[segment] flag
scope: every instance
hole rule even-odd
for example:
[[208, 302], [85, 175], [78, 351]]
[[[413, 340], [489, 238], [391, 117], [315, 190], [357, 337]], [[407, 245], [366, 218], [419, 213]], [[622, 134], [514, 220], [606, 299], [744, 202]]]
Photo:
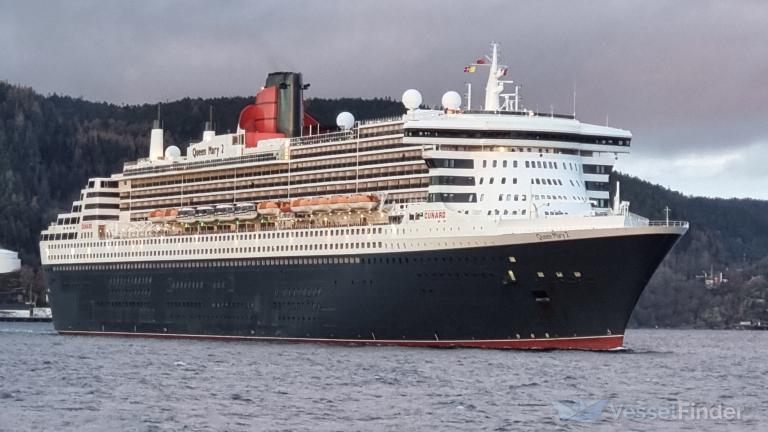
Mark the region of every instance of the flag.
[[467, 66], [464, 68], [464, 72], [467, 73], [474, 73], [476, 69], [476, 67], [474, 66]]
[[487, 62], [482, 58], [478, 58], [480, 59], [477, 59], [475, 63], [478, 64], [484, 64]]

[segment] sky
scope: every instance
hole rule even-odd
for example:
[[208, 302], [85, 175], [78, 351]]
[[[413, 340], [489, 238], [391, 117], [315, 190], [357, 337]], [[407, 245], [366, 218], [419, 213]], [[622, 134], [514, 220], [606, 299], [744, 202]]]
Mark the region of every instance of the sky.
[[633, 133], [632, 154], [619, 160], [616, 169], [691, 195], [768, 199], [768, 2], [686, 0], [598, 1], [460, 1], [440, 0], [416, 1], [296, 1], [292, 0], [226, 1], [73, 1], [0, 0], [0, 80], [31, 87], [43, 94], [55, 93], [117, 103], [151, 103], [187, 97], [243, 96], [255, 94], [270, 70], [299, 70], [311, 85], [306, 97], [399, 97], [408, 87], [421, 90], [426, 104], [439, 105], [441, 95], [450, 89], [464, 93], [466, 81], [472, 82], [475, 103], [480, 103], [485, 76], [462, 73], [465, 65], [488, 52], [491, 40], [500, 43], [503, 62], [509, 66], [509, 77], [522, 84], [523, 103], [530, 109], [572, 113], [575, 89], [577, 117], [582, 121], [628, 129]]

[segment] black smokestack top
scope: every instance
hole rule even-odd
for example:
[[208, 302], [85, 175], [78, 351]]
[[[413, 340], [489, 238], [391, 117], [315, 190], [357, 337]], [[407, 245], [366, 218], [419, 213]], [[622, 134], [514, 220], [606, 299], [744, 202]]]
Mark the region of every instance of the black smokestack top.
[[274, 72], [268, 74], [265, 87], [277, 86], [278, 131], [289, 137], [301, 136], [303, 114], [302, 109], [302, 77], [301, 73], [287, 72]]

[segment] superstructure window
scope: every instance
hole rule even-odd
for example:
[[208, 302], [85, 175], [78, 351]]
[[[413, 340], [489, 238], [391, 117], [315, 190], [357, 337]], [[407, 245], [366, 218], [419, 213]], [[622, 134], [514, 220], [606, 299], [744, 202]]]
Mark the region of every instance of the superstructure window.
[[87, 192], [86, 194], [86, 198], [102, 197], [109, 198], [119, 198], [119, 193], [117, 192], [113, 192], [100, 191], [96, 192]]
[[612, 166], [608, 165], [604, 165], [584, 164], [583, 167], [583, 173], [588, 174], [610, 174], [612, 170]]
[[95, 204], [85, 204], [83, 208], [86, 209], [118, 209], [120, 208], [119, 204], [97, 203]]
[[[475, 178], [470, 176], [430, 176], [430, 185], [452, 185], [471, 186], [475, 186]], [[481, 183], [482, 185], [482, 178]]]
[[474, 161], [471, 159], [452, 159], [432, 158], [424, 159], [426, 164], [430, 168], [449, 168], [466, 169], [470, 169], [474, 168]]
[[84, 221], [105, 220], [118, 220], [120, 216], [114, 215], [87, 215], [82, 217], [83, 222]]
[[428, 202], [475, 202], [477, 196], [473, 193], [429, 193], [428, 196]]
[[629, 146], [631, 139], [622, 137], [615, 137], [552, 132], [509, 130], [461, 130], [441, 129], [437, 130], [417, 129], [406, 129], [403, 134], [408, 137], [430, 137], [453, 138], [502, 139], [534, 140], [545, 141], [570, 142], [589, 144]]

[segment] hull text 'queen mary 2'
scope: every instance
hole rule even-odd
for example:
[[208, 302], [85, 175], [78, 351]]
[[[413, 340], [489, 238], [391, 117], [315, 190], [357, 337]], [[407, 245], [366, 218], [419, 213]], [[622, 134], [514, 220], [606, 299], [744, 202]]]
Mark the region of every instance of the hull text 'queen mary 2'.
[[62, 334], [208, 338], [444, 347], [610, 349], [622, 346], [625, 327], [642, 290], [666, 254], [687, 230], [687, 222], [653, 222], [629, 212], [629, 204], [609, 195], [608, 179], [616, 158], [628, 153], [631, 134], [625, 130], [582, 123], [571, 116], [535, 113], [521, 108], [516, 91], [504, 94], [506, 67], [500, 65], [495, 43], [491, 54], [467, 68], [490, 69], [483, 110], [461, 109], [462, 98], [453, 91], [443, 95], [443, 110], [420, 110], [421, 96], [415, 89], [404, 92], [405, 116], [357, 123], [349, 112], [338, 115], [338, 131], [325, 131], [303, 110], [301, 74], [288, 72], [271, 73], [254, 103], [242, 110], [236, 133], [218, 135], [208, 126], [200, 141], [189, 145], [184, 156], [177, 147], [164, 148], [159, 124], [151, 131], [149, 157], [125, 164], [123, 172], [89, 180], [69, 213], [63, 213], [41, 235], [40, 250], [56, 330]]

